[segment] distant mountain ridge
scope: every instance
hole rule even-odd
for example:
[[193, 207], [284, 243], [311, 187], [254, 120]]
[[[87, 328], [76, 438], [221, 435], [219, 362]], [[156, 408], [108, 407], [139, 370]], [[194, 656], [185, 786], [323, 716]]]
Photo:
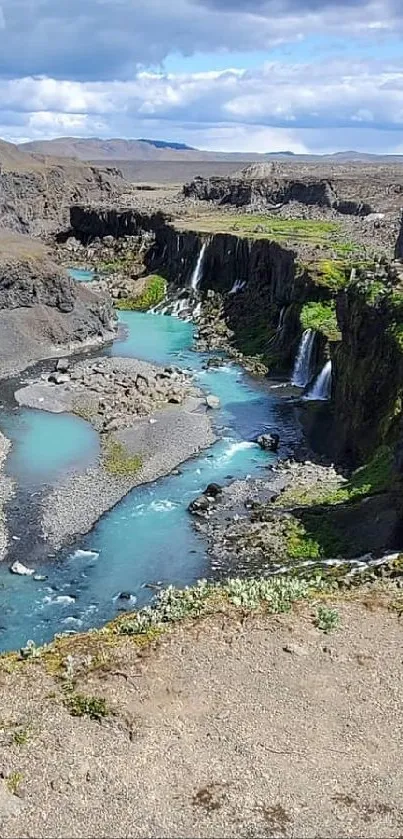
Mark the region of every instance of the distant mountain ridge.
[[376, 161], [403, 162], [403, 156], [395, 155], [381, 155], [352, 151], [343, 151], [327, 155], [296, 154], [288, 150], [262, 153], [238, 152], [217, 152], [200, 150], [182, 143], [142, 138], [138, 139], [130, 139], [114, 138], [110, 139], [62, 137], [51, 140], [38, 140], [19, 145], [19, 149], [30, 153], [62, 157], [77, 158], [82, 161], [92, 161], [107, 163], [118, 161], [158, 161], [167, 162], [182, 161], [231, 162], [236, 161], [257, 162], [267, 160], [283, 160], [288, 159], [298, 162], [330, 161], [334, 163], [341, 162], [365, 162]]

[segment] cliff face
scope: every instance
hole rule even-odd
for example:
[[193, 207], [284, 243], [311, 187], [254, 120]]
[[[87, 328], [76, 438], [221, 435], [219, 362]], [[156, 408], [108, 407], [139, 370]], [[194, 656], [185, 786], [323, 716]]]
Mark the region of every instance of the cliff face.
[[[328, 299], [329, 290], [319, 286], [309, 272], [298, 267], [294, 251], [266, 238], [254, 239], [223, 233], [207, 236], [191, 230], [181, 230], [174, 227], [163, 214], [146, 215], [132, 210], [110, 210], [75, 206], [70, 211], [70, 233], [82, 242], [89, 243], [97, 237], [111, 236], [118, 238], [125, 236], [138, 236], [141, 232], [152, 233], [152, 242], [147, 244], [142, 255], [145, 273], [158, 273], [167, 279], [172, 289], [190, 288], [194, 271], [203, 246], [203, 257], [198, 291], [204, 296], [211, 290], [224, 295], [224, 310], [227, 323], [233, 332], [236, 346], [247, 355], [262, 354], [273, 372], [288, 371], [292, 368], [302, 331], [299, 315], [304, 302]], [[323, 341], [317, 340], [317, 359], [319, 365], [323, 359]]]
[[135, 236], [144, 231], [151, 232], [166, 224], [165, 216], [161, 213], [151, 214], [144, 214], [132, 209], [123, 209], [83, 206], [79, 204], [74, 204], [70, 207], [69, 220], [59, 238], [66, 239], [70, 234], [86, 245], [94, 239], [109, 236], [117, 239], [127, 236]]
[[124, 182], [119, 171], [114, 169], [100, 169], [72, 160], [60, 160], [22, 152], [16, 147], [9, 144], [0, 142], [0, 226], [35, 236], [55, 232], [65, 228], [69, 225], [70, 206], [76, 202], [103, 201], [118, 196], [123, 189]]
[[402, 408], [403, 378], [403, 352], [396, 333], [396, 308], [387, 297], [371, 303], [363, 292], [352, 287], [339, 295], [337, 303], [337, 315], [343, 338], [334, 353], [334, 432], [335, 454], [356, 461], [362, 461], [372, 453], [376, 447], [385, 442], [395, 442], [399, 436], [399, 425]]
[[115, 329], [115, 316], [109, 299], [94, 292], [87, 287], [74, 283], [60, 267], [53, 263], [44, 247], [36, 241], [9, 231], [1, 231], [0, 236], [0, 376], [14, 374], [37, 360], [71, 350], [84, 349], [93, 343], [111, 340]]
[[249, 177], [247, 169], [243, 175], [226, 178], [215, 177], [211, 178], [196, 177], [191, 183], [184, 186], [183, 192], [185, 197], [205, 201], [215, 201], [222, 205], [230, 204], [239, 207], [250, 205], [267, 205], [268, 207], [296, 202], [305, 206], [315, 205], [322, 208], [332, 208], [344, 214], [359, 215], [365, 216], [372, 212], [372, 208], [369, 203], [350, 199], [343, 189], [343, 186], [324, 178], [306, 178], [302, 179], [281, 177]]
[[[329, 292], [315, 283], [308, 270], [302, 271], [298, 268], [293, 251], [267, 239], [249, 239], [221, 233], [208, 237], [190, 231], [180, 232], [165, 224], [155, 229], [155, 241], [145, 258], [146, 270], [163, 274], [173, 286], [190, 288], [192, 276], [201, 250], [204, 244], [199, 291], [204, 294], [211, 290], [223, 294], [225, 318], [233, 333], [236, 346], [247, 355], [261, 354], [273, 372], [287, 371], [292, 367], [302, 330], [299, 314], [304, 302], [326, 299]], [[324, 349], [318, 341], [318, 351]]]

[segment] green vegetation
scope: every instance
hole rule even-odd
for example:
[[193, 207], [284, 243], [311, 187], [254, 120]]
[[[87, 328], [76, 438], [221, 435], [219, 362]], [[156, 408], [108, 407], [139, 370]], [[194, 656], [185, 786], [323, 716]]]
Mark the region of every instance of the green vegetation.
[[18, 728], [13, 734], [13, 742], [18, 746], [24, 745], [28, 742], [30, 734], [29, 729]]
[[393, 480], [393, 454], [390, 446], [384, 445], [379, 447], [368, 463], [354, 471], [348, 481], [342, 482], [340, 479], [340, 485], [333, 489], [328, 486], [323, 488], [317, 487], [311, 487], [305, 490], [296, 490], [291, 487], [283, 493], [278, 502], [282, 506], [288, 506], [293, 504], [303, 506], [320, 506], [353, 503], [366, 496], [378, 494], [385, 491], [391, 487]]
[[10, 793], [14, 795], [18, 795], [20, 785], [23, 779], [23, 774], [19, 772], [13, 772], [7, 777], [6, 781], [7, 787]]
[[103, 447], [103, 463], [107, 472], [116, 476], [132, 476], [138, 473], [142, 466], [142, 459], [140, 455], [133, 455], [129, 454], [122, 443], [117, 441], [109, 440]]
[[334, 609], [329, 608], [325, 606], [320, 606], [317, 611], [315, 621], [315, 626], [323, 632], [328, 633], [337, 628], [340, 624], [340, 617], [338, 612]]
[[335, 558], [347, 552], [345, 543], [342, 536], [324, 512], [320, 514], [316, 512], [301, 514], [301, 521], [295, 518], [288, 524], [286, 546], [288, 558], [298, 560], [302, 559], [319, 560], [325, 558]]
[[99, 722], [110, 713], [110, 711], [104, 698], [83, 695], [73, 691], [65, 696], [64, 703], [72, 716], [78, 717], [87, 716], [91, 719]]
[[337, 222], [307, 219], [289, 219], [259, 214], [211, 214], [189, 219], [180, 219], [177, 223], [178, 227], [208, 233], [229, 233], [250, 238], [266, 238], [273, 241], [295, 243], [307, 243], [317, 246], [337, 248], [341, 245], [344, 251], [350, 252], [355, 246], [343, 240], [343, 230], [341, 224]]
[[[261, 607], [274, 614], [288, 611], [294, 601], [308, 597], [312, 589], [312, 581], [295, 579], [286, 576], [268, 579], [230, 579], [223, 583], [210, 583], [205, 580], [199, 581], [197, 585], [180, 590], [170, 586], [158, 594], [155, 606], [146, 607], [139, 612], [119, 619], [115, 623], [118, 634], [136, 636], [147, 635], [152, 631], [161, 631], [165, 625], [186, 619], [201, 617], [216, 611], [219, 606], [224, 607], [225, 603], [248, 610], [255, 610]], [[321, 587], [319, 578], [315, 581]]]
[[97, 273], [102, 274], [111, 274], [119, 272], [128, 272], [137, 261], [137, 257], [133, 252], [122, 257], [111, 260], [98, 263], [96, 267]]
[[328, 302], [310, 302], [305, 304], [301, 310], [300, 319], [302, 325], [304, 329], [312, 329], [322, 333], [328, 340], [333, 341], [340, 340], [341, 336], [338, 326], [334, 301]]
[[351, 273], [352, 265], [342, 261], [328, 260], [322, 260], [307, 267], [314, 275], [316, 283], [334, 291], [338, 291], [346, 286], [349, 280]]
[[129, 298], [123, 298], [116, 301], [116, 308], [124, 310], [146, 311], [162, 302], [166, 293], [166, 281], [160, 275], [151, 275], [146, 279], [146, 283], [142, 291], [137, 296]]

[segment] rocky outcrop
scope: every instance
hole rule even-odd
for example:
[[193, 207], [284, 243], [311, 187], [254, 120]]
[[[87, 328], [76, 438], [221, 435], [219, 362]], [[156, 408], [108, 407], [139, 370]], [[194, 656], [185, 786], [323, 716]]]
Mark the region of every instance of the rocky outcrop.
[[83, 206], [79, 204], [75, 204], [70, 207], [69, 222], [66, 228], [66, 232], [62, 232], [59, 238], [63, 241], [69, 236], [73, 236], [82, 243], [87, 244], [98, 238], [112, 237], [118, 239], [129, 236], [136, 236], [144, 232], [154, 231], [165, 225], [166, 221], [165, 215], [159, 212], [152, 214], [142, 213], [133, 209]]
[[263, 203], [269, 206], [281, 205], [294, 201], [308, 205], [317, 205], [323, 207], [332, 207], [336, 200], [336, 195], [330, 181], [318, 179], [300, 180], [234, 177], [230, 178], [223, 178], [219, 177], [207, 178], [198, 177], [184, 187], [184, 197], [205, 201], [215, 201], [222, 205], [229, 204], [239, 207]]
[[38, 242], [9, 231], [2, 231], [0, 235], [0, 376], [6, 376], [18, 372], [34, 361], [61, 353], [62, 348], [72, 351], [112, 339], [115, 329], [115, 317], [109, 296], [92, 291], [89, 287], [73, 282], [64, 270], [53, 263], [45, 247]]
[[183, 188], [184, 196], [202, 201], [214, 201], [221, 205], [232, 205], [238, 207], [248, 206], [272, 208], [295, 202], [307, 206], [315, 206], [327, 209], [333, 208], [340, 213], [365, 216], [373, 212], [370, 203], [349, 199], [338, 193], [336, 184], [329, 179], [309, 177], [304, 179], [280, 177], [276, 177], [276, 171], [271, 175], [256, 176], [249, 169], [237, 176], [226, 178], [219, 177], [207, 178], [197, 177]]
[[0, 142], [0, 227], [5, 227], [21, 233], [27, 233], [34, 236], [58, 232], [67, 228], [69, 224], [70, 208], [73, 203], [94, 201], [99, 202], [114, 199], [123, 191], [124, 182], [120, 172], [115, 169], [102, 169], [82, 163], [76, 160], [50, 158], [21, 151], [10, 144]]

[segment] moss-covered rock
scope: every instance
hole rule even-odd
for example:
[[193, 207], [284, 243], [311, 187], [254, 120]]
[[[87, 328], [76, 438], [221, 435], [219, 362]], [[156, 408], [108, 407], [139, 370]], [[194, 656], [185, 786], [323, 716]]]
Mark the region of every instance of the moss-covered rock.
[[146, 311], [162, 302], [166, 293], [166, 281], [159, 275], [156, 274], [146, 277], [141, 292], [134, 297], [118, 299], [116, 303], [117, 308], [123, 310]]

